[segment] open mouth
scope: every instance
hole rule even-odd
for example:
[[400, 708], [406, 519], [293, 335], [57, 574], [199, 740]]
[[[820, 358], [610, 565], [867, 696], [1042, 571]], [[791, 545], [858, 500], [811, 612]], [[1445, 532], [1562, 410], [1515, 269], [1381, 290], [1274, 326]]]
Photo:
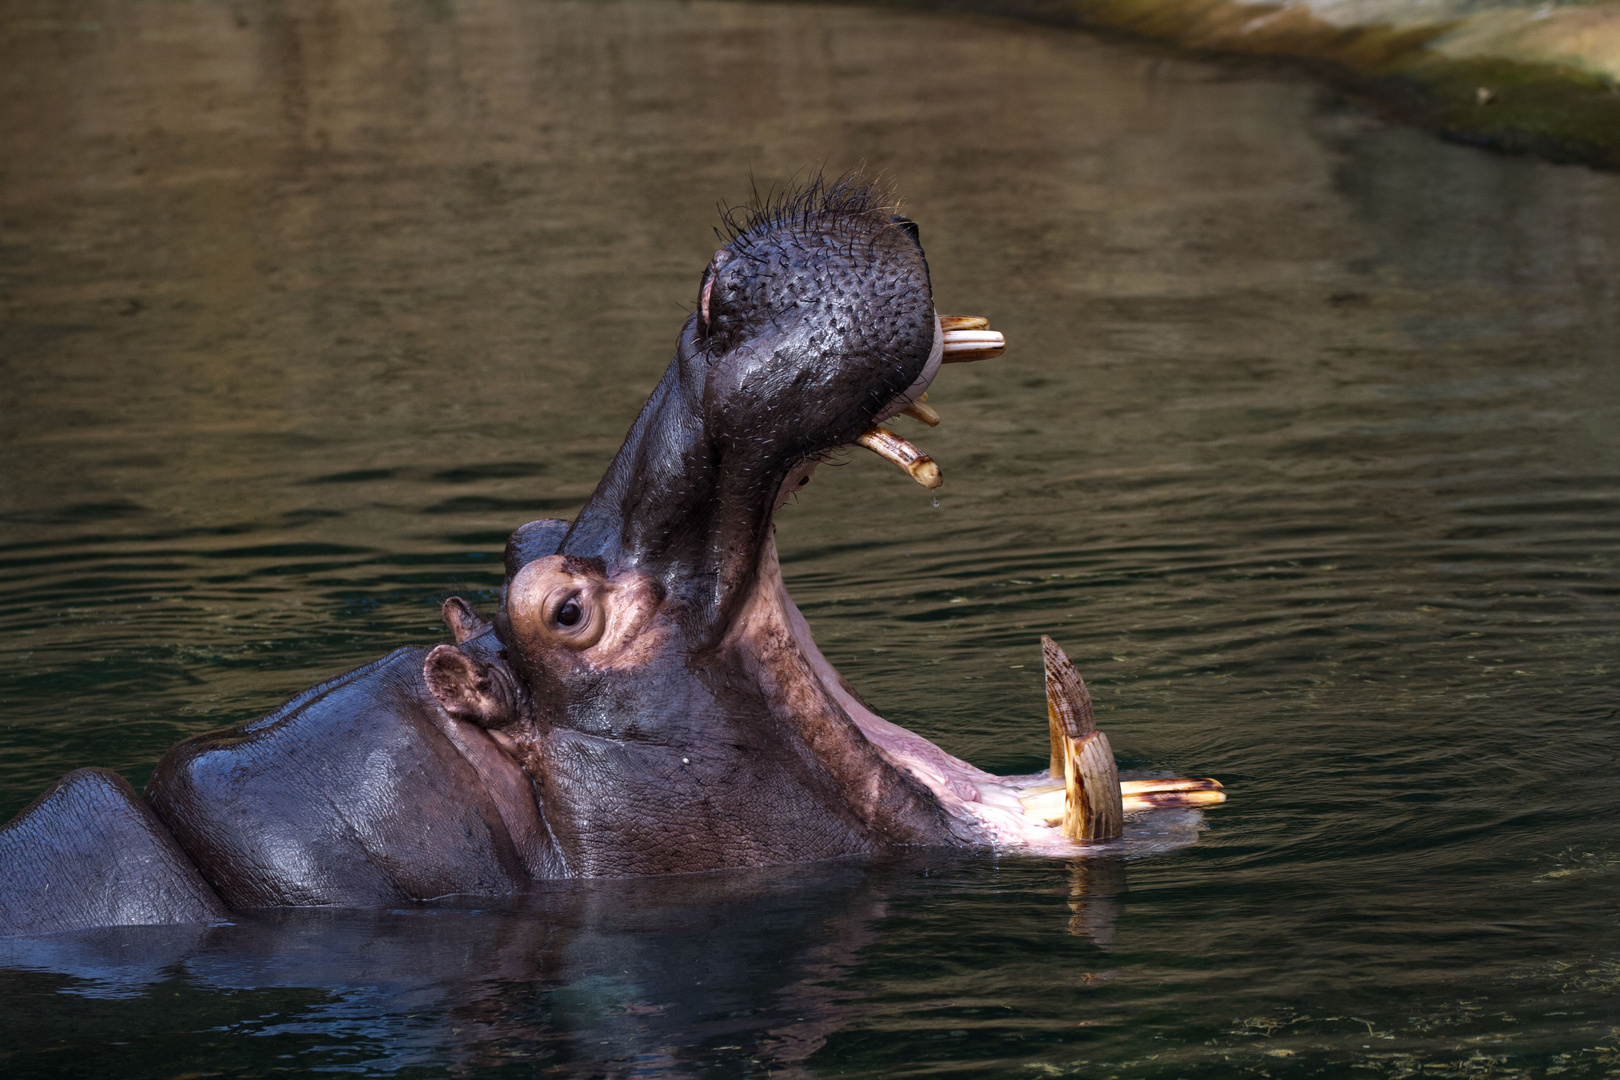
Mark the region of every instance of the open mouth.
[[[1108, 739], [1096, 724], [1091, 700], [1083, 680], [1060, 647], [1050, 637], [1042, 637], [1051, 757], [1047, 770], [1022, 776], [997, 776], [952, 755], [925, 738], [877, 715], [818, 650], [806, 621], [785, 589], [773, 542], [762, 559], [761, 589], [774, 591], [783, 616], [824, 690], [840, 705], [867, 738], [894, 765], [928, 788], [946, 811], [996, 845], [1054, 853], [1081, 844], [1110, 843], [1123, 837], [1126, 820], [1165, 810], [1192, 810], [1226, 801], [1221, 783], [1209, 778], [1148, 777], [1121, 781]], [[941, 416], [926, 403], [927, 390], [943, 364], [988, 360], [1005, 352], [1005, 338], [980, 317], [938, 316], [933, 353], [922, 375], [881, 414], [879, 421], [855, 441], [901, 469], [926, 489], [938, 489], [944, 481], [942, 469], [929, 455], [882, 423], [903, 413], [933, 428]]]

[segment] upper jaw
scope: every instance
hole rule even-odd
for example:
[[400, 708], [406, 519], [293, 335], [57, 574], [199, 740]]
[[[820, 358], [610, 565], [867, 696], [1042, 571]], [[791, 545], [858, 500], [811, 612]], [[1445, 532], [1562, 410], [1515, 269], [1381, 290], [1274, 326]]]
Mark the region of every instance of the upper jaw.
[[875, 419], [875, 423], [880, 423], [900, 414], [926, 394], [939, 372], [944, 358], [945, 333], [937, 312], [934, 318], [934, 335], [929, 357], [921, 373], [910, 387], [895, 397]]
[[[879, 413], [871, 425], [854, 440], [853, 445], [865, 447], [899, 467], [925, 488], [932, 490], [943, 485], [943, 474], [937, 463], [908, 440], [881, 424], [904, 413], [931, 427], [940, 424], [940, 415], [925, 403], [927, 393], [943, 364], [973, 362], [998, 356], [1006, 349], [1002, 333], [991, 330], [987, 318], [972, 316], [940, 316], [936, 314], [933, 346], [922, 372], [910, 387], [894, 397]], [[812, 457], [796, 466], [783, 483], [772, 511], [779, 510], [791, 494], [808, 482], [817, 462]]]

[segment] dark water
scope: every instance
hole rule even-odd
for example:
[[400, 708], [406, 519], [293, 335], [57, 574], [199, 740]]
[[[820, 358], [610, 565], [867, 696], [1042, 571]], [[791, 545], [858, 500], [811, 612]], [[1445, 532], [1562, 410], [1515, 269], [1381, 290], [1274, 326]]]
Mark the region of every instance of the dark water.
[[1103, 723], [1127, 765], [1222, 777], [1232, 795], [1194, 847], [1129, 863], [939, 856], [628, 884], [568, 886], [489, 911], [293, 912], [204, 929], [110, 931], [7, 945], [0, 980], [0, 1069], [7, 1077], [264, 1075], [316, 1071], [592, 1076], [1595, 1076], [1620, 1070], [1620, 285], [1620, 178], [1462, 149], [1380, 124], [1307, 84], [1016, 24], [858, 9], [649, 3], [147, 3], [0, 4], [0, 818], [72, 766], [109, 764], [139, 783], [173, 740], [261, 714], [298, 689], [408, 642], [439, 640], [436, 601], [457, 590], [489, 606], [510, 528], [579, 507], [663, 366], [713, 244], [714, 204], [818, 162], [893, 176], [922, 227], [942, 311], [989, 315], [1013, 344], [1000, 362], [946, 371], [931, 397], [946, 423], [916, 436], [946, 470], [939, 503], [873, 457], [823, 472], [781, 522], [787, 578], [830, 657], [880, 710], [988, 768], [1029, 771], [1046, 753], [1036, 639], [1053, 633], [1092, 683]]

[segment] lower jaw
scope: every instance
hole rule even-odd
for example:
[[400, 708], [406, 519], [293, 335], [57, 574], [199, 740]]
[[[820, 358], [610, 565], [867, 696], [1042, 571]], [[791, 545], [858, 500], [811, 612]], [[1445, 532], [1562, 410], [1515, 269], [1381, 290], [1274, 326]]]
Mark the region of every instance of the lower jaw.
[[[1066, 837], [1053, 816], [1050, 793], [1058, 787], [1047, 770], [1021, 775], [996, 775], [950, 754], [921, 735], [881, 717], [864, 702], [819, 650], [806, 620], [785, 589], [773, 537], [762, 553], [758, 586], [762, 599], [772, 598], [799, 649], [826, 694], [891, 765], [926, 788], [955, 826], [964, 846], [982, 846], [1037, 855], [1075, 855], [1089, 848]], [[1105, 848], [1126, 855], [1183, 846], [1195, 842], [1203, 817], [1196, 807], [1135, 805], [1129, 790], [1149, 777], [1144, 775], [1125, 777], [1126, 835]], [[1224, 796], [1203, 796], [1204, 801], [1220, 801]]]
[[818, 649], [807, 622], [784, 587], [773, 538], [762, 555], [759, 588], [763, 593], [774, 593], [775, 601], [797, 645], [823, 689], [891, 765], [914, 779], [932, 794], [967, 843], [1042, 852], [1074, 853], [1075, 845], [1045, 821], [1026, 813], [1018, 793], [1051, 780], [1045, 773], [1007, 777], [994, 775], [950, 754], [927, 739], [874, 713], [860, 698]]

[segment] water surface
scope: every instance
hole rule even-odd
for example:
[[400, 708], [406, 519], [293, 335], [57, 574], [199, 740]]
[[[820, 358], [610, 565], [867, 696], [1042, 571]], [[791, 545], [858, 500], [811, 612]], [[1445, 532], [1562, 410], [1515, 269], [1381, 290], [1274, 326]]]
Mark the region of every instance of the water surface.
[[929, 856], [626, 885], [571, 885], [484, 909], [286, 913], [208, 929], [107, 931], [8, 945], [0, 978], [0, 1065], [8, 1076], [264, 1075], [329, 1069], [409, 1075], [1309, 1076], [1588, 1076], [1620, 1069], [1620, 797], [1615, 726], [1620, 706], [1620, 179], [1482, 153], [1385, 126], [1307, 83], [1020, 24], [879, 10], [698, 3], [187, 3], [0, 4], [0, 818], [79, 764], [111, 765], [139, 785], [175, 739], [260, 715], [299, 689], [407, 643], [441, 640], [436, 603], [453, 591], [492, 606], [505, 534], [522, 521], [578, 509], [664, 366], [714, 243], [715, 207], [817, 163], [892, 176], [921, 226], [942, 311], [990, 316], [1013, 344], [1002, 361], [946, 371], [931, 396], [945, 424], [909, 432], [943, 464], [939, 501], [864, 452], [819, 475], [780, 523], [787, 580], [829, 657], [879, 710], [985, 767], [1028, 772], [1046, 753], [1037, 636], [1054, 634], [1080, 666], [1125, 765], [1223, 778], [1232, 796], [1193, 847], [1132, 862]]

